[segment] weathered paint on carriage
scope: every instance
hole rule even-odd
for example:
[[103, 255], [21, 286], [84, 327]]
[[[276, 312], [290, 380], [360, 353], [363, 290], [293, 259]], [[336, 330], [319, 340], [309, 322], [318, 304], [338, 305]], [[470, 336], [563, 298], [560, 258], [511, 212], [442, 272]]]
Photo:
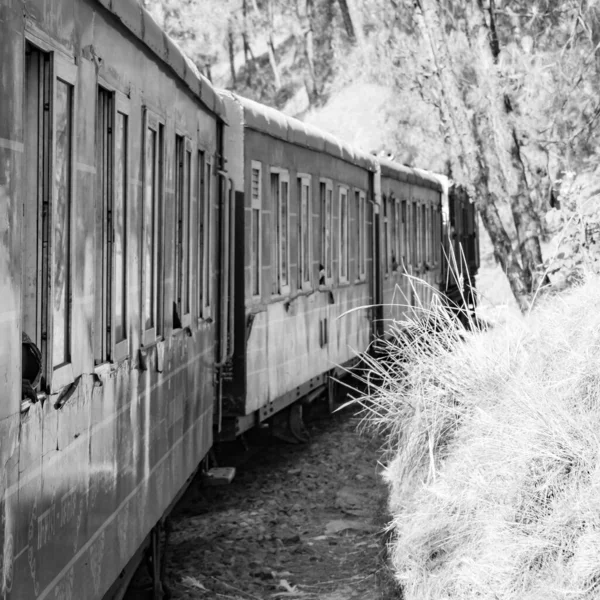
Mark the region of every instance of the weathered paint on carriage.
[[[243, 147], [245, 212], [244, 249], [245, 330], [240, 337], [245, 340], [244, 364], [239, 363], [238, 371], [232, 374], [232, 380], [243, 381], [245, 367], [245, 387], [224, 398], [225, 415], [248, 415], [292, 392], [309, 380], [347, 362], [366, 350], [371, 338], [371, 307], [373, 303], [372, 272], [372, 202], [372, 184], [374, 165], [372, 157], [350, 150], [330, 136], [314, 131], [274, 110], [242, 100], [244, 129], [239, 134], [239, 146]], [[269, 171], [271, 167], [285, 170], [289, 176], [290, 210], [289, 214], [290, 264], [289, 273], [290, 293], [272, 294], [276, 275], [271, 252], [275, 241], [274, 207], [271, 200]], [[348, 242], [350, 262], [348, 283], [340, 283], [337, 275], [339, 258], [338, 222], [339, 216], [339, 185], [348, 186], [349, 232], [354, 232], [357, 217], [353, 201], [354, 190], [364, 191], [367, 218], [365, 222], [366, 276], [364, 281], [357, 281], [356, 246], [351, 237]], [[310, 289], [298, 288], [298, 195], [297, 178], [299, 174], [311, 175], [312, 255]], [[319, 183], [322, 177], [331, 180], [334, 186], [332, 239], [334, 280], [330, 286], [319, 286], [319, 264], [324, 262], [321, 252], [321, 215]], [[262, 170], [261, 187], [261, 296], [253, 296], [251, 269], [251, 177], [252, 161], [260, 161]]]
[[[174, 183], [173, 164], [175, 131], [189, 135], [194, 151], [201, 146], [210, 156], [216, 152], [217, 115], [211, 109], [223, 110], [221, 102], [206, 82], [196, 77], [186, 61], [132, 0], [99, 3], [91, 0], [11, 0], [0, 5], [0, 275], [0, 383], [3, 391], [0, 414], [0, 596], [1, 600], [65, 599], [101, 599], [211, 446], [214, 400], [214, 324], [194, 318], [190, 329], [173, 331], [172, 319], [174, 256]], [[21, 414], [21, 244], [36, 244], [37, 240], [21, 240], [21, 212], [27, 199], [23, 182], [23, 109], [24, 39], [74, 65], [74, 187], [72, 201], [72, 362], [74, 393], [60, 409], [54, 408], [58, 392]], [[129, 272], [127, 292], [129, 355], [120, 362], [95, 366], [93, 346], [96, 254], [95, 108], [98, 83], [120, 92], [129, 115], [129, 130], [127, 263]], [[166, 140], [164, 306], [164, 339], [144, 348], [141, 344], [140, 236], [142, 195], [142, 107], [147, 104], [164, 120]]]
[[[401, 320], [412, 313], [412, 307], [417, 307], [416, 312], [413, 316], [421, 316], [419, 307], [427, 309], [441, 282], [442, 272], [441, 216], [443, 187], [437, 177], [381, 158], [380, 165], [380, 181], [382, 198], [404, 201], [411, 207], [416, 205], [420, 211], [423, 206], [437, 212], [439, 216], [437, 223], [432, 219], [428, 226], [422, 228], [429, 237], [433, 261], [428, 261], [423, 258], [417, 263], [412, 259], [413, 253], [409, 250], [410, 258], [403, 264], [401, 257], [396, 257], [398, 265], [396, 269], [391, 268], [392, 257], [388, 256], [389, 267], [386, 273], [385, 265], [387, 261], [381, 260], [382, 279], [383, 329], [388, 331], [394, 320]], [[390, 224], [388, 232], [396, 232], [390, 241], [390, 248], [402, 247], [404, 241], [402, 232], [395, 231], [395, 227]], [[381, 234], [380, 245], [382, 258], [388, 251], [385, 246], [385, 235]], [[408, 218], [409, 225], [416, 217], [411, 209]], [[391, 220], [396, 218], [393, 211], [387, 217]], [[382, 217], [380, 227], [386, 227]], [[394, 224], [402, 222], [400, 217]], [[380, 216], [384, 213], [380, 207]], [[394, 205], [395, 212], [398, 205]]]

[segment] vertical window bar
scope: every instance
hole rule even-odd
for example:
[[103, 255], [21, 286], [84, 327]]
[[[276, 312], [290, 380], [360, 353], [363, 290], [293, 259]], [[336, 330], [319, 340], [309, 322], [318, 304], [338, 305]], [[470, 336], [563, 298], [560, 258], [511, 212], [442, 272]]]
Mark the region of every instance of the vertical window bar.
[[143, 222], [143, 274], [144, 278], [143, 295], [143, 324], [144, 330], [149, 330], [156, 326], [155, 299], [155, 269], [154, 260], [155, 230], [154, 226], [157, 189], [157, 131], [148, 127], [146, 133], [145, 165], [146, 169], [145, 176], [145, 184]]
[[210, 162], [205, 162], [205, 182], [204, 186], [205, 194], [204, 235], [204, 283], [203, 287], [204, 305], [205, 310], [208, 314], [212, 301], [212, 269], [213, 265], [212, 240], [212, 226], [213, 214], [212, 191], [212, 166]]
[[115, 170], [113, 206], [114, 240], [113, 244], [114, 264], [114, 339], [117, 344], [127, 338], [126, 330], [127, 326], [127, 298], [126, 289], [128, 271], [126, 254], [127, 208], [127, 186], [128, 174], [127, 165], [128, 155], [127, 151], [128, 145], [128, 116], [117, 111], [117, 116], [115, 132]]
[[339, 224], [340, 240], [340, 261], [339, 270], [340, 280], [347, 281], [348, 277], [348, 247], [347, 243], [348, 227], [348, 218], [347, 191], [344, 189], [340, 189], [340, 220]]
[[280, 197], [279, 196], [280, 192], [279, 177], [279, 173], [271, 173], [271, 201], [272, 217], [275, 221], [274, 233], [275, 231], [274, 258], [272, 265], [274, 274], [273, 287], [273, 294], [279, 293], [281, 285], [281, 270], [280, 263], [281, 259], [280, 255], [281, 235]]
[[261, 254], [260, 249], [261, 237], [260, 232], [261, 210], [261, 202], [262, 168], [260, 163], [253, 161], [251, 173], [251, 278], [252, 294], [257, 297], [261, 292]]
[[328, 186], [326, 192], [326, 241], [327, 249], [326, 253], [327, 257], [327, 262], [326, 266], [328, 279], [332, 279], [333, 269], [332, 242], [333, 220], [333, 189]]
[[175, 311], [173, 317], [173, 324], [174, 328], [178, 328], [182, 326], [183, 280], [183, 253], [184, 221], [183, 223], [185, 178], [184, 175], [184, 137], [176, 135], [175, 143], [175, 241]]
[[280, 231], [281, 235], [280, 256], [280, 264], [281, 268], [280, 281], [282, 287], [289, 285], [289, 185], [288, 181], [281, 180], [280, 205]]
[[383, 196], [382, 200], [383, 204], [383, 229], [384, 235], [383, 246], [384, 246], [383, 250], [384, 258], [383, 262], [384, 272], [386, 275], [389, 274], [389, 240], [388, 217], [388, 200], [386, 196]]
[[302, 206], [303, 232], [302, 273], [302, 279], [303, 283], [310, 283], [311, 277], [311, 219], [312, 206], [309, 181], [304, 181], [302, 188]]
[[203, 151], [198, 151], [197, 158], [196, 194], [197, 198], [197, 228], [196, 265], [196, 290], [197, 312], [197, 317], [203, 317], [203, 305], [204, 297], [203, 293], [204, 279], [204, 253], [205, 221], [206, 204], [205, 191], [205, 156]]
[[328, 261], [327, 250], [327, 211], [326, 188], [325, 182], [320, 182], [319, 187], [320, 210], [321, 218], [321, 244], [320, 261], [321, 259], [319, 278], [319, 284], [324, 283], [321, 271], [322, 270], [326, 273]]
[[191, 255], [191, 204], [192, 200], [191, 185], [191, 168], [192, 152], [186, 149], [185, 154], [185, 184], [184, 221], [183, 260], [183, 280], [182, 303], [182, 310], [184, 315], [190, 314], [190, 279], [191, 275], [190, 271]]
[[113, 164], [113, 119], [114, 97], [112, 92], [99, 87], [97, 97], [96, 161], [97, 203], [99, 215], [98, 219], [96, 289], [95, 300], [97, 329], [95, 339], [95, 361], [97, 365], [111, 359], [112, 340], [113, 272]]

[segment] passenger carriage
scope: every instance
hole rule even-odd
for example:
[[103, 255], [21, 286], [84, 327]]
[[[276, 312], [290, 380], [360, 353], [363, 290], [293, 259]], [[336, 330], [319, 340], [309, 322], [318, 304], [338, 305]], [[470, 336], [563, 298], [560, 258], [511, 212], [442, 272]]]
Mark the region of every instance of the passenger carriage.
[[386, 159], [379, 159], [380, 168], [381, 204], [379, 213], [380, 235], [380, 272], [382, 295], [383, 330], [389, 328], [393, 319], [401, 320], [411, 313], [412, 307], [417, 307], [416, 317], [422, 316], [419, 309], [428, 307], [434, 294], [438, 292], [442, 277], [443, 252], [442, 247], [443, 216], [442, 211], [444, 191], [440, 179], [435, 175], [400, 165]]
[[373, 224], [377, 164], [373, 156], [356, 150], [325, 133], [255, 102], [229, 94], [223, 94], [232, 121], [241, 125], [229, 129], [226, 144], [229, 171], [244, 199], [238, 206], [236, 241], [235, 347], [223, 385], [223, 437], [233, 437], [283, 411], [298, 400], [317, 395], [328, 385], [328, 376], [341, 366], [349, 366], [367, 349], [372, 338], [372, 317], [375, 298]]
[[[218, 96], [134, 0], [26, 0], [10, 0], [0, 5], [0, 279], [0, 378], [3, 392], [0, 407], [0, 598], [13, 600], [101, 598], [149, 536], [212, 445], [215, 397], [214, 364], [220, 360], [227, 335], [218, 316], [224, 255], [219, 244], [223, 221], [221, 179], [224, 107]], [[37, 403], [21, 400], [21, 334], [25, 331], [41, 352], [41, 381]]]

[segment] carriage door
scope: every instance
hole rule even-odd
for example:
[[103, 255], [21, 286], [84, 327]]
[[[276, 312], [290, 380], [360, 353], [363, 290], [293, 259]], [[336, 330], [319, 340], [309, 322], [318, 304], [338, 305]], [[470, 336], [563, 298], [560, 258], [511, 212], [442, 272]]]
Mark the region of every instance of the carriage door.
[[235, 240], [234, 221], [234, 192], [233, 181], [227, 177], [227, 173], [219, 170], [217, 230], [217, 238], [216, 243], [218, 264], [217, 269], [218, 276], [217, 311], [217, 326], [216, 365], [219, 370], [218, 377], [218, 422], [220, 427], [222, 412], [222, 390], [223, 382], [232, 380], [232, 373], [234, 342], [233, 318], [234, 314], [234, 246]]

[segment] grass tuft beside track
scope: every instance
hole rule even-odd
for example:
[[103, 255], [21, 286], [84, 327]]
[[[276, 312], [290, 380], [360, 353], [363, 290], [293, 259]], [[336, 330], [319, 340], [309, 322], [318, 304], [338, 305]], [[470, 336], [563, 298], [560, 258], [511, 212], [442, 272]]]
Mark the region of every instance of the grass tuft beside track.
[[440, 306], [396, 327], [395, 339], [386, 345], [383, 358], [371, 364], [370, 380], [377, 387], [364, 403], [370, 422], [388, 433], [390, 460], [385, 473], [389, 486], [393, 533], [390, 543], [390, 559], [406, 600], [531, 600], [600, 598], [600, 280], [591, 280], [569, 292], [544, 299], [529, 316], [512, 315], [504, 323], [486, 331], [467, 332], [451, 326], [451, 319]]

